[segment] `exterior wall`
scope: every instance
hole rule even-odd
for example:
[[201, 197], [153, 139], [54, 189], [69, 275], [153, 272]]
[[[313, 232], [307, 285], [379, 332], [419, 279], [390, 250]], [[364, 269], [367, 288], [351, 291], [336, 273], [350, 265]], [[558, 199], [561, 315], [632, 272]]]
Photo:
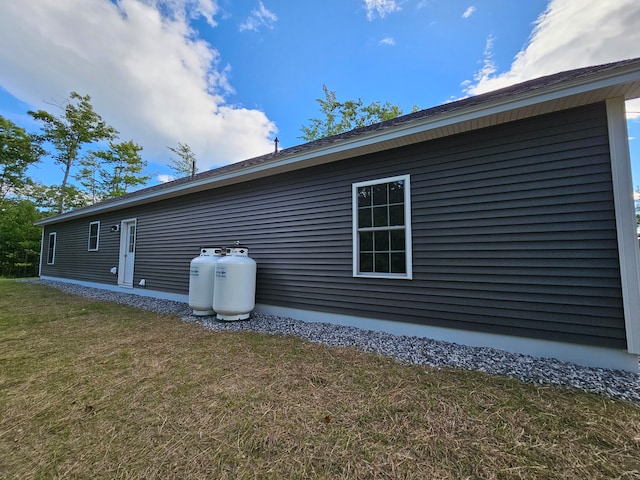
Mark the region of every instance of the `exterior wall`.
[[[117, 285], [117, 276], [110, 273], [110, 269], [118, 264], [120, 232], [109, 232], [111, 226], [120, 223], [121, 217], [119, 213], [110, 214], [84, 218], [76, 221], [65, 222], [45, 227], [41, 269], [41, 275], [47, 275]], [[100, 221], [99, 242], [98, 251], [88, 251], [89, 226], [92, 221]], [[57, 232], [55, 263], [47, 266], [47, 239], [50, 232]]]
[[[236, 239], [249, 247], [251, 256], [258, 262], [257, 303], [368, 318], [624, 349], [626, 345], [605, 106], [599, 104], [448, 137], [386, 153], [375, 154], [158, 202], [148, 205], [46, 227], [45, 235], [56, 230], [58, 243], [55, 266], [43, 265], [42, 275], [113, 284], [118, 280], [108, 270], [118, 264], [119, 233], [110, 233], [108, 226], [126, 218], [138, 218], [134, 286], [144, 277], [148, 289], [183, 294], [188, 291], [189, 262], [203, 246], [231, 245]], [[413, 245], [413, 280], [352, 278], [351, 183], [402, 174], [411, 174]], [[87, 252], [89, 221], [101, 220], [100, 252]]]

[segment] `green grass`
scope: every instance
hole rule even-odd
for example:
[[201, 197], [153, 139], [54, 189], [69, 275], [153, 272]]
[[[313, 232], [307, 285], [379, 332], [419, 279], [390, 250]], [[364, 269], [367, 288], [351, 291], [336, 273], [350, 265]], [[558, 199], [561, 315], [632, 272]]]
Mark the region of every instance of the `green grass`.
[[640, 406], [572, 390], [537, 386], [472, 372], [401, 365], [390, 359], [349, 349], [328, 348], [295, 338], [248, 333], [210, 332], [172, 317], [70, 295], [33, 283], [0, 280], [0, 478], [210, 478], [214, 479], [365, 478], [429, 479], [433, 478], [544, 479], [640, 478]]

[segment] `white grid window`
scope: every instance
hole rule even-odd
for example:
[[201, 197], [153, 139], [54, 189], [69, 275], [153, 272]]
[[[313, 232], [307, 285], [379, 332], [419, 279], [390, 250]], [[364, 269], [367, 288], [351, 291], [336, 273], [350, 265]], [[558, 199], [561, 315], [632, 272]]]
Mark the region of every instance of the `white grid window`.
[[355, 183], [352, 187], [353, 203], [353, 276], [360, 277], [393, 278], [412, 279], [411, 224], [410, 193], [410, 175], [404, 175], [371, 181]]

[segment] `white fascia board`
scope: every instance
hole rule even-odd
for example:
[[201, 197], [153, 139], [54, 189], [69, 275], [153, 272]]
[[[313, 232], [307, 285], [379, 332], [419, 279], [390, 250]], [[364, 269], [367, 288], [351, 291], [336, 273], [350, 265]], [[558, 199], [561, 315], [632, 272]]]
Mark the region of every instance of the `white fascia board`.
[[447, 112], [349, 138], [343, 139], [298, 153], [291, 154], [273, 161], [268, 160], [236, 170], [167, 188], [150, 192], [119, 201], [112, 201], [105, 205], [100, 204], [78, 211], [74, 211], [37, 221], [35, 225], [44, 225], [138, 204], [148, 203], [157, 199], [179, 196], [211, 188], [217, 185], [225, 185], [264, 176], [270, 172], [275, 173], [333, 161], [347, 156], [349, 151], [357, 155], [357, 151], [378, 143], [389, 142], [413, 135], [498, 114], [593, 91], [640, 81], [640, 67], [635, 65], [624, 69], [617, 69], [572, 80], [510, 96]]
[[349, 148], [353, 149], [365, 145], [399, 138], [426, 131], [453, 125], [535, 105], [554, 101], [564, 98], [628, 83], [640, 82], [640, 67], [635, 67], [625, 74], [616, 73], [602, 74], [603, 78], [597, 79], [590, 77], [559, 83], [540, 90], [529, 91], [516, 96], [506, 97], [434, 116], [416, 120], [407, 124], [359, 136], [349, 142]]

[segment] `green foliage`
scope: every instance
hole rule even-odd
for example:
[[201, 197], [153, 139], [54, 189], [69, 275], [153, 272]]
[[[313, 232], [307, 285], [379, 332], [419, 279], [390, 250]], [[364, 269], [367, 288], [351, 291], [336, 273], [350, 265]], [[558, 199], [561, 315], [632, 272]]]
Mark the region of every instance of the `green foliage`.
[[[53, 105], [61, 111], [57, 115], [41, 110], [27, 112], [41, 124], [41, 133], [31, 136], [22, 128], [0, 115], [0, 276], [28, 276], [37, 275], [38, 271], [41, 229], [32, 225], [39, 218], [86, 206], [106, 198], [121, 195], [128, 192], [132, 187], [145, 184], [151, 178], [140, 174], [147, 165], [140, 155], [141, 147], [132, 141], [116, 142], [118, 132], [103, 121], [102, 117], [94, 111], [90, 96], [72, 92], [67, 100], [61, 105]], [[27, 178], [25, 174], [29, 166], [41, 159], [45, 154], [61, 167], [64, 175], [62, 181], [56, 185], [45, 185]], [[80, 183], [80, 189], [69, 182], [72, 170], [78, 173], [74, 176]], [[95, 151], [88, 150], [95, 145], [101, 146], [108, 140], [108, 149]], [[45, 152], [41, 144], [51, 146], [51, 153]]]
[[[19, 191], [17, 197], [18, 198], [31, 200], [43, 216], [50, 216], [56, 214], [58, 209], [58, 202], [61, 195], [61, 187], [57, 185], [51, 186], [45, 185], [40, 182], [31, 182]], [[67, 184], [64, 192], [65, 204], [69, 210], [79, 208], [92, 204], [90, 196], [73, 185]]]
[[42, 149], [36, 139], [29, 135], [25, 130], [6, 118], [0, 115], [0, 199], [4, 199], [9, 193], [24, 186], [26, 182], [26, 171], [29, 166], [39, 161], [40, 157], [43, 153]]
[[41, 234], [41, 229], [33, 225], [34, 221], [38, 220], [41, 216], [33, 202], [25, 200], [9, 199], [2, 199], [0, 203], [0, 276], [20, 277], [37, 276], [38, 272]]
[[197, 173], [199, 169], [195, 166], [196, 162], [196, 158], [195, 155], [188, 144], [178, 143], [178, 147], [166, 147], [179, 158], [171, 158], [171, 163], [170, 167], [177, 176], [189, 176], [193, 173]]
[[87, 157], [81, 160], [82, 169], [80, 171], [81, 184], [88, 189], [94, 201], [122, 195], [126, 193], [133, 187], [146, 184], [150, 177], [140, 175], [148, 163], [139, 155], [143, 148], [130, 140], [123, 142], [109, 142], [109, 149], [90, 153]]
[[[300, 127], [303, 135], [298, 138], [307, 141], [311, 141], [330, 136], [398, 117], [403, 113], [400, 107], [387, 102], [383, 103], [375, 102], [365, 106], [361, 98], [341, 102], [337, 100], [336, 93], [323, 85], [324, 99], [316, 98], [324, 118], [313, 118], [309, 120], [310, 124]], [[417, 111], [415, 105], [413, 111]]]
[[104, 195], [100, 180], [100, 163], [97, 157], [91, 152], [90, 152], [80, 160], [79, 168], [78, 172], [75, 176], [75, 178], [83, 188], [87, 195], [91, 204], [99, 202]]
[[71, 92], [70, 96], [65, 105], [55, 105], [64, 112], [59, 117], [43, 110], [27, 112], [34, 118], [42, 124], [42, 133], [39, 137], [42, 141], [50, 143], [56, 151], [52, 156], [55, 162], [63, 168], [64, 176], [60, 186], [59, 196], [57, 204], [57, 212], [61, 213], [69, 207], [65, 203], [68, 182], [71, 171], [78, 161], [79, 154], [83, 147], [102, 141], [115, 139], [118, 131], [105, 123], [100, 115], [95, 112], [90, 102], [91, 97], [87, 95], [83, 96], [75, 92]]

